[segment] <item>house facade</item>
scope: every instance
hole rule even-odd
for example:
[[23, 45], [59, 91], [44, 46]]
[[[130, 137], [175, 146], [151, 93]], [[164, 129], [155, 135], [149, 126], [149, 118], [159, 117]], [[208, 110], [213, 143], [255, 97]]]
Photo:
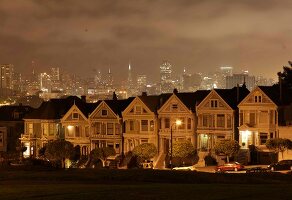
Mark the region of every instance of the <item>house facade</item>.
[[118, 99], [111, 100], [107, 100], [101, 101], [94, 111], [90, 114], [89, 118], [90, 128], [90, 137], [91, 151], [95, 148], [104, 147], [110, 147], [114, 148], [117, 154], [123, 154], [123, 121], [121, 112], [125, 107], [129, 105], [133, 98], [130, 98], [125, 100], [116, 100]]
[[64, 139], [65, 135], [65, 130], [62, 125], [61, 122], [62, 117], [64, 116], [74, 103], [81, 100], [77, 97], [69, 97], [65, 99], [52, 99], [47, 102], [43, 102], [39, 108], [28, 114], [24, 118], [24, 131], [20, 138], [21, 145], [28, 148], [24, 153], [24, 157], [30, 157], [30, 156], [34, 157], [38, 156], [39, 150], [45, 146], [49, 141], [60, 139]]
[[221, 140], [232, 140], [236, 139], [237, 135], [238, 118], [237, 113], [237, 103], [241, 101], [249, 92], [244, 85], [243, 87], [237, 87], [230, 89], [213, 89], [203, 101], [197, 106], [196, 111], [198, 119], [197, 132], [198, 150], [204, 152], [210, 152], [214, 154], [214, 148], [215, 144]]
[[278, 106], [276, 102], [274, 102], [266, 92], [268, 90], [272, 88], [266, 87], [258, 86], [238, 105], [239, 111], [239, 143], [242, 149], [248, 149], [249, 145], [254, 145], [260, 148], [265, 148], [265, 144], [268, 139], [278, 137]]
[[[74, 104], [64, 116], [62, 117], [61, 122], [62, 128], [64, 131], [64, 138], [65, 140], [70, 142], [75, 146], [79, 145], [80, 147], [80, 151], [81, 155], [88, 155], [90, 152], [90, 125], [88, 117], [88, 112], [89, 114], [88, 108], [91, 106], [87, 106], [86, 103], [80, 104], [79, 105], [74, 103]], [[85, 109], [80, 109], [83, 108]]]
[[122, 113], [124, 125], [124, 130], [123, 134], [124, 140], [124, 152], [126, 153], [133, 150], [137, 145], [144, 143], [154, 143], [158, 148], [158, 127], [159, 123], [157, 114], [157, 110], [159, 106], [160, 98], [159, 96], [147, 96], [145, 93], [144, 95], [135, 97], [133, 100]]

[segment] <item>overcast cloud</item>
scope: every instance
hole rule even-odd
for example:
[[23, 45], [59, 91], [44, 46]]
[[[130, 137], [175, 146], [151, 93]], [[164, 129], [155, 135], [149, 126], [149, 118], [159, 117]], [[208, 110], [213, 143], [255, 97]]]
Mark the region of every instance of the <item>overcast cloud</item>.
[[158, 80], [159, 66], [163, 60], [169, 60], [180, 74], [185, 66], [189, 72], [203, 72], [214, 71], [222, 65], [230, 65], [237, 69], [246, 69], [253, 73], [275, 78], [277, 72], [291, 59], [292, 28], [291, 17], [292, 0], [284, 0], [176, 0], [62, 0], [0, 0], [0, 63], [13, 63], [18, 71], [23, 72], [29, 68], [31, 61], [35, 60], [38, 65], [38, 72], [44, 71], [50, 66], [58, 66], [85, 76], [91, 75], [94, 69], [99, 69], [105, 73], [109, 66], [114, 74], [121, 74], [120, 79], [126, 79], [126, 71], [129, 60], [131, 61], [133, 69], [137, 74], [146, 74]]

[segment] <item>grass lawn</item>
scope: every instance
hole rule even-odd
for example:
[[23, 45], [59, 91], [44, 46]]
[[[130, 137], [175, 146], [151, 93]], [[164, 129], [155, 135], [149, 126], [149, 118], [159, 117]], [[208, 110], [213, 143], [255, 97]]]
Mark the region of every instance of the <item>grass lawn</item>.
[[134, 199], [157, 199], [161, 200], [166, 199], [206, 199], [210, 200], [215, 199], [258, 199], [256, 200], [265, 199], [292, 199], [292, 175], [268, 174], [264, 175], [256, 174], [251, 175], [247, 174], [216, 174], [185, 172], [142, 170], [54, 170], [49, 171], [19, 170], [5, 170], [0, 172], [0, 200], [13, 199], [117, 199], [121, 200], [125, 199], [129, 200]]

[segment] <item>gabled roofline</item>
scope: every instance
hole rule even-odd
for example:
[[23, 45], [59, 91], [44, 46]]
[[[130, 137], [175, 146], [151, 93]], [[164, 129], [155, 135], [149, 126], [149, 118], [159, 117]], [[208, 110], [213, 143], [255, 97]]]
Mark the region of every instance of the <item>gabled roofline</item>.
[[196, 106], [196, 112], [198, 109], [199, 108], [206, 102], [209, 97], [210, 96], [211, 96], [213, 92], [227, 105], [228, 108], [229, 106], [229, 109], [234, 110], [221, 96], [217, 93], [215, 89], [212, 89], [210, 93], [203, 99], [204, 100], [200, 102], [199, 105]]
[[171, 100], [171, 99], [175, 98], [184, 106], [186, 110], [190, 111], [190, 113], [193, 113], [191, 109], [187, 108], [187, 107], [178, 96], [174, 93], [173, 93], [157, 111], [157, 114], [162, 114], [160, 113]]
[[148, 109], [149, 113], [153, 113], [155, 116], [155, 112], [151, 111], [149, 107], [145, 104], [139, 96], [136, 96], [126, 108], [126, 110], [125, 108], [122, 112], [122, 116], [124, 116], [125, 113], [129, 111], [129, 109], [132, 105], [132, 104], [136, 103], [135, 102], [137, 98], [137, 101], [140, 101], [143, 105], [144, 106]]
[[99, 110], [99, 106], [100, 108], [103, 104], [104, 105], [110, 110], [111, 110], [112, 113], [118, 118], [120, 118], [120, 116], [112, 110], [108, 104], [107, 104], [105, 100], [102, 100], [99, 104], [94, 110], [88, 117], [88, 119], [92, 119], [93, 114], [97, 114], [95, 113]]
[[73, 110], [75, 107], [79, 112], [79, 114], [80, 112], [83, 118], [84, 116], [84, 119], [88, 121], [88, 119], [78, 107], [76, 104], [73, 104], [71, 107], [66, 113], [60, 120], [61, 120], [61, 123], [65, 122], [65, 120], [68, 116], [69, 118], [69, 115]]
[[242, 100], [237, 106], [237, 107], [242, 106], [242, 103], [246, 100], [252, 95], [253, 95], [254, 92], [258, 89], [267, 96], [270, 101], [274, 103], [273, 104], [277, 107], [279, 106], [271, 99], [270, 98], [259, 86], [257, 86]]

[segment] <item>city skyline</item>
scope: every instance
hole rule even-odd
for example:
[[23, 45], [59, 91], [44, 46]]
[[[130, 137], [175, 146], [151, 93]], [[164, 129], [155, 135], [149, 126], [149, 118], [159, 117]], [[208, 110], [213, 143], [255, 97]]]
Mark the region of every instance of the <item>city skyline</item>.
[[134, 75], [136, 70], [150, 77], [155, 81], [159, 79], [159, 67], [164, 60], [168, 60], [172, 65], [174, 71], [183, 71], [184, 68], [191, 73], [200, 72], [206, 73], [226, 65], [241, 69], [248, 70], [253, 74], [260, 74], [266, 77], [274, 78], [290, 58], [289, 54], [291, 39], [290, 34], [292, 26], [289, 20], [290, 9], [292, 5], [289, 1], [278, 2], [274, 0], [256, 2], [252, 1], [235, 1], [226, 0], [218, 2], [208, 1], [168, 1], [164, 0], [158, 1], [67, 1], [4, 1], [0, 2], [0, 19], [1, 28], [0, 32], [1, 52], [0, 57], [1, 63], [12, 63], [18, 71], [23, 73], [30, 69], [32, 60], [39, 64], [36, 70], [44, 71], [51, 66], [57, 66], [84, 76], [89, 76], [95, 69], [105, 71], [109, 68], [126, 79], [127, 75], [126, 69], [130, 59]]

